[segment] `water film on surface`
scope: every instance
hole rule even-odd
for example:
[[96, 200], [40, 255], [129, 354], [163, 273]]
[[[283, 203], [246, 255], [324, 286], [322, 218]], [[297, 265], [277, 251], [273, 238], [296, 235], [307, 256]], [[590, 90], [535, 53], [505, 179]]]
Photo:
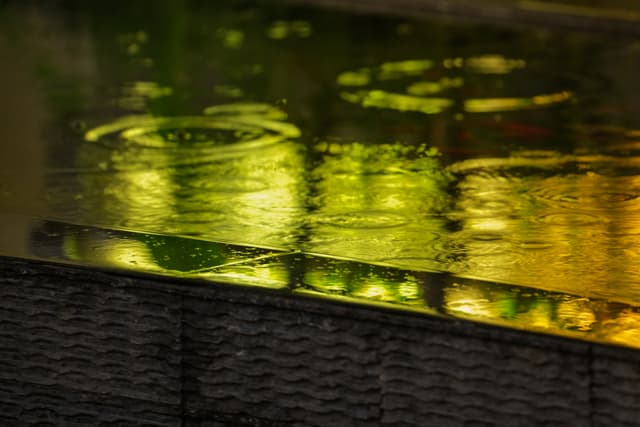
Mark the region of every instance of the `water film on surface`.
[[640, 102], [636, 73], [640, 65], [640, 44], [636, 39], [592, 33], [438, 20], [413, 20], [271, 5], [158, 2], [152, 11], [142, 2], [115, 2], [108, 5], [88, 3], [69, 9], [12, 2], [0, 9], [0, 85], [3, 125], [0, 129], [0, 213], [4, 219], [2, 254], [283, 289], [301, 294], [396, 305], [401, 307], [638, 346], [640, 341]]

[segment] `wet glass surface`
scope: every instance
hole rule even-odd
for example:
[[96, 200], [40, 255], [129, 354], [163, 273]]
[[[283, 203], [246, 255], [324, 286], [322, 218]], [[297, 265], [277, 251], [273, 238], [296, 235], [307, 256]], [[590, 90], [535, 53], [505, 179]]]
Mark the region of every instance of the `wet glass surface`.
[[150, 10], [145, 2], [117, 2], [60, 6], [10, 2], [0, 5], [0, 117], [0, 213], [3, 219], [1, 254], [285, 289], [298, 293], [396, 305], [405, 308], [640, 346], [640, 161], [640, 100], [636, 75], [640, 62], [640, 41], [631, 38], [528, 27], [501, 27], [439, 19], [421, 21], [272, 5], [160, 1]]

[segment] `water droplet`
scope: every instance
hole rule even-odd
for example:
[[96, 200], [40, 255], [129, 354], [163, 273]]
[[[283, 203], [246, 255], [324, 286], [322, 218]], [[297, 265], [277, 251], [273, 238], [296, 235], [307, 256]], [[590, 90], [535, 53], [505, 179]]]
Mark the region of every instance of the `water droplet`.
[[361, 229], [374, 229], [398, 227], [405, 225], [409, 222], [408, 218], [400, 214], [388, 212], [374, 211], [355, 211], [338, 214], [332, 214], [318, 215], [313, 218], [313, 223], [333, 226], [335, 227]]

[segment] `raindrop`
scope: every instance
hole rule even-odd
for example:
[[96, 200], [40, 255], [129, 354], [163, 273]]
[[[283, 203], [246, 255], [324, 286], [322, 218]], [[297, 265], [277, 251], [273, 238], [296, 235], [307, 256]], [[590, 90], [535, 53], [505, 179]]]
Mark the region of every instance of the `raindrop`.
[[375, 229], [399, 227], [403, 226], [409, 223], [408, 217], [396, 213], [377, 211], [355, 211], [338, 214], [317, 215], [313, 220], [314, 223], [319, 224], [343, 228], [366, 229]]

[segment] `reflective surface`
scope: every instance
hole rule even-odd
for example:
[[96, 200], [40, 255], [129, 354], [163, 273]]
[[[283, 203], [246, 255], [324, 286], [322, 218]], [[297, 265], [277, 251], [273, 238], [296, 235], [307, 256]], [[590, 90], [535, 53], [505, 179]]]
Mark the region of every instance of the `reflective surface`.
[[78, 5], [67, 9], [12, 1], [0, 8], [0, 89], [2, 93], [0, 139], [0, 212], [4, 216], [2, 254], [284, 289], [293, 292], [385, 304], [637, 346], [640, 280], [640, 101], [636, 76], [640, 58], [640, 41], [604, 35], [438, 21], [415, 21], [273, 6], [158, 2], [152, 10], [136, 1]]
[[640, 308], [634, 305], [526, 287], [465, 278], [449, 274], [404, 269], [294, 251], [286, 252], [274, 249], [249, 247], [190, 238], [115, 230], [0, 214], [2, 235], [15, 238], [0, 242], [0, 255], [50, 261], [69, 265], [97, 267], [102, 269], [159, 275], [167, 277], [260, 287], [302, 296], [399, 309], [441, 317], [462, 318], [512, 328], [640, 348]]

